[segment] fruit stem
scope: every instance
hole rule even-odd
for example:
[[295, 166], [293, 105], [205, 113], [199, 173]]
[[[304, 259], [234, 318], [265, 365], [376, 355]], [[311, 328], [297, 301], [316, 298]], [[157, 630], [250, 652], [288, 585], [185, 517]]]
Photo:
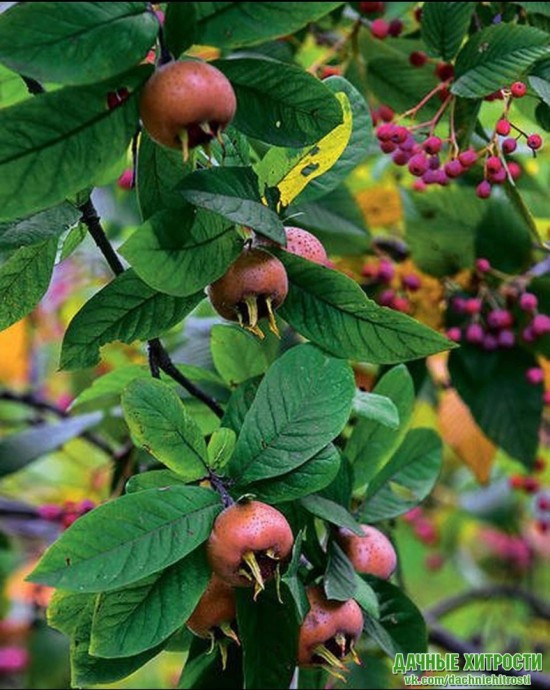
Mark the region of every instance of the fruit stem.
[[209, 469], [209, 480], [212, 486], [217, 492], [221, 497], [224, 508], [226, 508], [234, 504], [235, 502], [228, 492], [223, 481], [220, 476], [216, 474], [213, 470]]

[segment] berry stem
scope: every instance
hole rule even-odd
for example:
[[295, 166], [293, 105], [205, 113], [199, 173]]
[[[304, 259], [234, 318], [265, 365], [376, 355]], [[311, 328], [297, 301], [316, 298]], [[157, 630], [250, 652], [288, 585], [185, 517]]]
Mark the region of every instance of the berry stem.
[[444, 81], [446, 82], [441, 82], [425, 96], [421, 99], [417, 105], [401, 114], [397, 119], [398, 120], [405, 118], [414, 118], [417, 114], [420, 109], [426, 105], [429, 101], [433, 97], [440, 91], [448, 86], [451, 80]]

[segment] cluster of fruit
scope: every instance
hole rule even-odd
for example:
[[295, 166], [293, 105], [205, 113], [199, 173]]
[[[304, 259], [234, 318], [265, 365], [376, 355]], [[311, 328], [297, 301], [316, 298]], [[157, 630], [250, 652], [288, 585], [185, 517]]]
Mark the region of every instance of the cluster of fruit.
[[[234, 587], [254, 587], [254, 599], [259, 596], [269, 581], [279, 582], [281, 565], [290, 559], [294, 541], [291, 528], [283, 514], [272, 506], [259, 501], [244, 499], [227, 507], [217, 518], [207, 544], [207, 555], [212, 571], [211, 581], [187, 623], [187, 627], [197, 636], [211, 640], [213, 646], [219, 646], [223, 663], [227, 656], [227, 646], [231, 640], [239, 643], [238, 632], [234, 629], [236, 612]], [[321, 666], [337, 677], [345, 670], [344, 664], [350, 657], [356, 659], [355, 646], [363, 630], [363, 615], [359, 606], [353, 599], [345, 601], [328, 600], [321, 585], [313, 584], [306, 588], [310, 609], [300, 628], [297, 662], [300, 667]], [[397, 558], [392, 544], [384, 534], [372, 526], [362, 524], [363, 536], [359, 536], [344, 528], [337, 529], [334, 537], [359, 573], [369, 573], [385, 579], [389, 578], [396, 568]]]
[[366, 292], [371, 296], [381, 305], [407, 314], [411, 312], [411, 295], [422, 288], [422, 280], [418, 273], [411, 271], [397, 275], [395, 264], [388, 258], [383, 257], [374, 261], [367, 261], [361, 269], [361, 283]]
[[44, 504], [38, 507], [37, 511], [40, 518], [47, 521], [56, 523], [65, 529], [71, 526], [79, 517], [93, 509], [96, 504], [88, 498], [78, 502], [72, 501], [65, 501], [62, 505], [56, 504]]

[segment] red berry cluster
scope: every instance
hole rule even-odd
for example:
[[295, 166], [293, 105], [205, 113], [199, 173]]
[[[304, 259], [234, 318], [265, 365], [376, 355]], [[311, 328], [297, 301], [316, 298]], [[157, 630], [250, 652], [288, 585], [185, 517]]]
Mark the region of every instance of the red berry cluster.
[[410, 295], [420, 289], [422, 285], [422, 279], [418, 274], [412, 271], [399, 276], [397, 288], [393, 285], [396, 281], [396, 271], [393, 262], [385, 257], [375, 262], [365, 264], [362, 269], [361, 274], [364, 279], [363, 286], [380, 305], [405, 313], [410, 313], [411, 309]]
[[[434, 522], [419, 505], [401, 516], [404, 521], [411, 525], [414, 534], [419, 541], [425, 545], [432, 548], [438, 546], [440, 539], [439, 530]], [[444, 564], [444, 555], [438, 551], [432, 551], [425, 556], [425, 568], [431, 571], [438, 571]]]
[[[492, 269], [489, 261], [485, 258], [481, 258], [476, 261], [477, 276], [476, 295], [464, 293], [449, 298], [450, 318], [460, 323], [447, 329], [447, 337], [456, 342], [466, 342], [488, 351], [513, 348], [520, 342], [530, 344], [550, 332], [550, 317], [538, 312], [538, 299], [533, 293], [511, 289], [502, 290], [489, 288], [485, 280], [485, 275], [491, 273]], [[526, 375], [528, 381], [534, 385], [542, 383], [544, 376], [542, 371], [537, 367], [527, 370]]]
[[540, 492], [536, 498], [534, 508], [535, 509], [536, 523], [538, 530], [545, 535], [550, 529], [550, 492], [546, 491], [547, 492]]
[[57, 523], [65, 529], [69, 527], [82, 515], [92, 510], [96, 504], [87, 498], [79, 502], [65, 501], [62, 505], [56, 504], [43, 504], [37, 508], [38, 516], [44, 520]]
[[529, 569], [532, 559], [532, 555], [529, 546], [523, 538], [519, 536], [510, 535], [502, 531], [490, 527], [486, 527], [481, 530], [479, 535], [480, 541], [484, 548], [484, 552], [483, 557], [507, 563], [510, 569], [524, 573]]

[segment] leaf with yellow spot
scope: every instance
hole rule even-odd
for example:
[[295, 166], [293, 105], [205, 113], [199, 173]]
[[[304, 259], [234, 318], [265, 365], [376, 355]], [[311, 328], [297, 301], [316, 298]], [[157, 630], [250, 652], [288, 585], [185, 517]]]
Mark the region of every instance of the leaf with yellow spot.
[[14, 324], [6, 330], [0, 332], [0, 351], [3, 355], [0, 359], [0, 383], [4, 383], [9, 385], [20, 384], [26, 382], [29, 372], [29, 354], [28, 319], [22, 319]]
[[352, 131], [352, 114], [350, 101], [344, 92], [339, 92], [335, 94], [341, 105], [343, 113], [343, 122], [315, 144], [296, 151], [291, 149], [272, 148], [255, 168], [260, 182], [260, 189], [276, 187], [280, 193], [279, 207], [287, 207], [304, 189], [312, 180], [322, 175], [332, 168], [347, 147]]

